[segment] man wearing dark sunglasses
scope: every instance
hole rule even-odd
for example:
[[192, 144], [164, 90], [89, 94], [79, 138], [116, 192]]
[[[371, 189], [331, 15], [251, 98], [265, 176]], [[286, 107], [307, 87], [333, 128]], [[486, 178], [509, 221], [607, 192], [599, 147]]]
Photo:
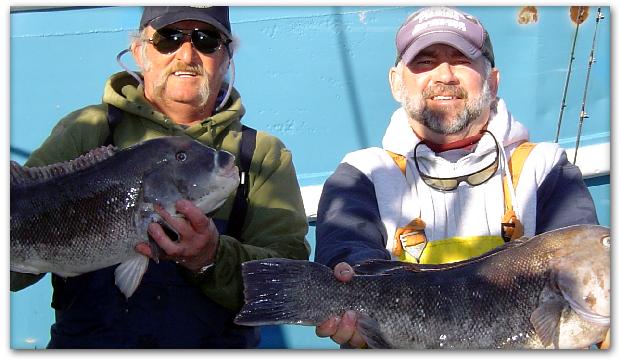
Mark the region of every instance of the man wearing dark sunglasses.
[[[185, 217], [172, 220], [173, 233], [153, 222], [148, 232], [165, 253], [159, 255], [159, 263], [151, 262], [135, 293], [128, 299], [116, 288], [113, 267], [66, 279], [52, 276], [54, 290], [52, 305], [56, 312], [56, 321], [51, 330], [50, 348], [255, 348], [259, 341], [259, 328], [234, 325], [233, 319], [243, 302], [240, 266], [244, 261], [272, 257], [308, 259], [310, 248], [305, 239], [307, 224], [300, 191], [290, 153], [277, 137], [242, 126], [241, 119], [245, 112], [240, 95], [234, 88], [233, 43], [228, 7], [146, 7], [141, 18], [139, 32], [129, 48], [142, 74], [129, 70], [113, 75], [106, 84], [102, 103], [73, 112], [63, 119], [44, 143], [28, 160], [26, 166], [40, 166], [72, 159], [100, 145], [111, 144], [124, 148], [146, 139], [163, 136], [189, 136], [217, 149], [223, 149], [235, 154], [238, 167], [243, 170], [241, 187], [218, 211], [207, 216], [189, 202], [177, 202], [177, 211]], [[39, 280], [41, 276], [11, 273], [11, 290], [19, 290]], [[152, 257], [150, 248], [144, 244], [135, 250]], [[162, 210], [161, 215], [168, 219], [171, 215]], [[224, 78], [230, 69], [230, 81]]]
[[[389, 259], [426, 264], [449, 263], [474, 257], [521, 236], [530, 236], [572, 224], [598, 224], [594, 204], [578, 168], [568, 162], [565, 152], [555, 143], [528, 144], [528, 130], [511, 115], [504, 100], [497, 96], [499, 76], [489, 35], [478, 19], [457, 9], [442, 7], [422, 8], [408, 17], [396, 34], [397, 60], [388, 73], [392, 95], [402, 106], [393, 113], [380, 148], [368, 148], [348, 154], [325, 184], [318, 208], [316, 261], [334, 268], [335, 277], [348, 282], [354, 272], [350, 265], [373, 259]], [[342, 317], [330, 319], [316, 329], [318, 336], [329, 336], [340, 345], [357, 347], [364, 346], [364, 339], [356, 329], [357, 313], [348, 310]]]

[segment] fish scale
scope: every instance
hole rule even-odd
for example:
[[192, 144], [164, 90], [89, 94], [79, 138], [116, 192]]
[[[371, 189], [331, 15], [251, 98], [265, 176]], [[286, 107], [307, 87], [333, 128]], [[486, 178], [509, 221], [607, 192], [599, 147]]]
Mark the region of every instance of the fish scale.
[[357, 329], [370, 347], [385, 348], [444, 349], [479, 349], [500, 348], [517, 349], [540, 348], [583, 348], [603, 340], [610, 321], [610, 278], [609, 229], [595, 225], [576, 225], [548, 232], [529, 239], [520, 239], [475, 258], [453, 264], [421, 265], [391, 261], [373, 260], [354, 266], [356, 274], [349, 283], [340, 283], [334, 276], [332, 270], [318, 263], [280, 259], [255, 260], [242, 264], [245, 303], [234, 322], [241, 325], [294, 324], [319, 325], [332, 316], [339, 316], [351, 308], [359, 314]]
[[[50, 207], [50, 197], [39, 198], [33, 197], [31, 212], [33, 216], [25, 218], [11, 217], [11, 247], [14, 260], [19, 260], [19, 253], [29, 256], [40, 255], [39, 261], [52, 263], [55, 259], [59, 259], [72, 268], [63, 269], [71, 273], [87, 271], [98, 268], [114, 259], [124, 261], [134, 255], [132, 248], [144, 238], [137, 236], [134, 220], [138, 204], [128, 204], [122, 201], [110, 201], [110, 199], [124, 198], [129, 184], [119, 183], [119, 184], [79, 191], [70, 187], [62, 188], [54, 195], [57, 201]], [[110, 245], [114, 243], [127, 245], [119, 247]], [[58, 246], [60, 238], [66, 246]], [[77, 197], [70, 194], [82, 194]]]

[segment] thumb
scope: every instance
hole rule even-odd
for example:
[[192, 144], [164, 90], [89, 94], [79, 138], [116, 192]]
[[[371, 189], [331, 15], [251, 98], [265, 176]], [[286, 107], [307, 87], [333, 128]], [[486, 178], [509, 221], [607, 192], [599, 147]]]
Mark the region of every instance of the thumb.
[[348, 264], [345, 262], [341, 262], [334, 267], [334, 274], [337, 279], [342, 282], [349, 282], [352, 278], [354, 276], [354, 272], [352, 267]]

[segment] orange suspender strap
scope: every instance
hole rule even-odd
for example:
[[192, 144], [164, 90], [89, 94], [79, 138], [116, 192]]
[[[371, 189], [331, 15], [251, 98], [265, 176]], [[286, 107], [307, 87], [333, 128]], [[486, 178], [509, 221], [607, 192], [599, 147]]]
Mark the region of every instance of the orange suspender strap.
[[[505, 204], [505, 213], [501, 220], [501, 235], [505, 241], [514, 240], [524, 235], [523, 225], [517, 217], [513, 209], [511, 196], [508, 187], [506, 176], [503, 176], [503, 189]], [[519, 180], [524, 163], [532, 150], [537, 143], [523, 142], [516, 148], [510, 157], [508, 163], [509, 171], [511, 175], [514, 190], [517, 189], [517, 185]], [[405, 176], [407, 159], [405, 156], [386, 150], [388, 154], [394, 161], [394, 162]], [[400, 249], [395, 249], [394, 253], [400, 253], [401, 243], [397, 240], [395, 245]]]
[[407, 158], [403, 155], [398, 154], [390, 151], [389, 150], [385, 150], [388, 154], [394, 161], [403, 174], [405, 175], [406, 171]]
[[[517, 218], [513, 209], [511, 197], [506, 176], [503, 176], [503, 189], [505, 201], [505, 213], [502, 218], [501, 223], [501, 230], [503, 239], [506, 241], [514, 240], [524, 235], [523, 225]], [[525, 161], [536, 144], [528, 142], [523, 142], [517, 147], [511, 155], [508, 162], [509, 171], [511, 175], [514, 190], [517, 189], [517, 186], [522, 169]]]
[[[403, 246], [401, 242], [401, 236], [407, 235], [408, 245], [411, 239], [422, 242], [424, 239], [424, 229], [426, 225], [419, 216], [404, 227], [397, 229], [394, 238], [394, 245], [392, 250], [392, 254], [398, 257], [401, 257], [403, 253]], [[387, 153], [393, 160], [405, 177], [406, 171], [407, 158], [405, 156], [386, 150]]]

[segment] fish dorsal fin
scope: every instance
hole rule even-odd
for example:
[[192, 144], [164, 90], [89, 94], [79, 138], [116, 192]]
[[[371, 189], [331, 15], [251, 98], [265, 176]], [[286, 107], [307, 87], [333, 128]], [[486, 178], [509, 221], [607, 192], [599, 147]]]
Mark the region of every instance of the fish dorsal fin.
[[461, 266], [482, 260], [497, 253], [511, 248], [518, 247], [529, 241], [529, 238], [525, 236], [504, 244], [476, 257], [456, 262], [439, 264], [420, 264], [389, 260], [382, 260], [378, 259], [370, 260], [354, 265], [353, 268], [356, 275], [391, 275], [410, 272], [426, 272], [440, 270], [445, 270]]
[[10, 185], [27, 185], [41, 183], [53, 179], [81, 170], [91, 167], [111, 157], [118, 152], [117, 148], [111, 145], [107, 145], [94, 149], [72, 160], [39, 167], [24, 167], [13, 161], [10, 162]]
[[413, 272], [422, 272], [446, 269], [454, 266], [454, 264], [420, 264], [389, 260], [382, 260], [376, 259], [362, 262], [353, 266], [354, 271], [356, 275], [392, 275], [400, 273]]

